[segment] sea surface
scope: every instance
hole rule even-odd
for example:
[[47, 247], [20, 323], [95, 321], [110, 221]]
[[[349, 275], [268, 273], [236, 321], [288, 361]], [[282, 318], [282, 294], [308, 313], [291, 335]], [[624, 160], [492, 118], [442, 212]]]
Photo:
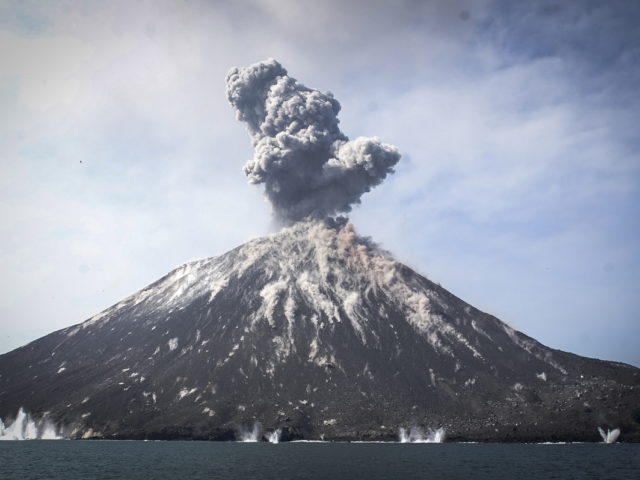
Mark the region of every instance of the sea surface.
[[640, 479], [640, 444], [452, 444], [334, 443], [279, 443], [165, 442], [125, 441], [12, 441], [0, 442], [0, 480], [22, 479], [72, 480], [79, 479], [172, 479], [244, 479], [365, 479], [369, 480], [382, 479], [492, 479]]

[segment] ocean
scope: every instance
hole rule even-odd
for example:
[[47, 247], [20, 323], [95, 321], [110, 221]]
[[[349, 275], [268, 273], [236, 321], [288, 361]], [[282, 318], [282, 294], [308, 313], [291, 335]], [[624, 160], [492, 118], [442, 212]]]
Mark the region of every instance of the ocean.
[[519, 480], [536, 479], [640, 479], [640, 444], [465, 444], [315, 443], [300, 442], [273, 444], [263, 443], [105, 441], [12, 441], [0, 442], [0, 480], [51, 480], [124, 479], [131, 480], [172, 479], [206, 480], [225, 479], [291, 479], [302, 480], [329, 479], [333, 480], [348, 479], [438, 479], [515, 479]]

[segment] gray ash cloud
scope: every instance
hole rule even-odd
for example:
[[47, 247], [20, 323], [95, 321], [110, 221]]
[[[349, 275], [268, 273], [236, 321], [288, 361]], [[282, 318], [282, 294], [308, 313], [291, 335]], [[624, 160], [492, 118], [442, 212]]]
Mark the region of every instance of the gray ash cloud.
[[360, 203], [361, 196], [383, 181], [400, 159], [398, 149], [373, 137], [361, 137], [351, 140], [340, 131], [337, 115], [341, 106], [331, 93], [324, 93], [304, 86], [288, 75], [286, 70], [275, 60], [271, 59], [245, 67], [234, 67], [229, 71], [226, 81], [226, 92], [228, 100], [237, 111], [237, 119], [246, 122], [254, 147], [254, 155], [243, 168], [251, 183], [265, 185], [265, 192], [273, 207], [275, 215], [286, 224], [308, 217], [323, 218], [349, 212], [354, 204]]

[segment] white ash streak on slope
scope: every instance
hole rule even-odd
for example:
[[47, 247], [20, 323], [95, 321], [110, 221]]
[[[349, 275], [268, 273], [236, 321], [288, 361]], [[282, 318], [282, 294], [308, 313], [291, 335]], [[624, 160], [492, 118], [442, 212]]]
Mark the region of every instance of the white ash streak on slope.
[[[389, 253], [380, 249], [372, 242], [357, 235], [351, 224], [331, 226], [322, 221], [306, 221], [297, 223], [281, 232], [245, 244], [238, 253], [239, 257], [258, 264], [267, 271], [273, 272], [275, 278], [262, 290], [263, 304], [252, 317], [253, 324], [271, 319], [275, 305], [280, 302], [285, 305], [300, 302], [307, 305], [323, 316], [323, 322], [315, 322], [318, 330], [337, 322], [349, 321], [363, 343], [376, 340], [368, 326], [367, 312], [371, 307], [366, 300], [370, 293], [382, 292], [404, 312], [409, 323], [420, 333], [424, 335], [436, 350], [451, 354], [450, 343], [461, 344], [477, 357], [481, 357], [480, 353], [452, 326], [439, 315], [432, 313], [432, 303], [445, 303], [436, 292], [427, 291], [417, 277], [405, 278], [402, 265], [395, 261]], [[290, 326], [283, 350], [284, 356], [295, 350]], [[339, 304], [334, 299], [343, 299]], [[280, 254], [273, 255], [274, 250]]]
[[[299, 222], [277, 233], [253, 240], [222, 256], [188, 263], [170, 273], [160, 280], [84, 323], [81, 328], [106, 322], [122, 308], [132, 308], [130, 314], [134, 319], [138, 313], [153, 312], [160, 317], [184, 307], [197, 298], [206, 296], [210, 303], [229, 285], [240, 279], [257, 266], [269, 280], [259, 292], [261, 299], [260, 307], [248, 317], [250, 329], [262, 321], [273, 324], [276, 305], [283, 305], [288, 326], [278, 340], [279, 361], [296, 351], [293, 332], [296, 321], [296, 305], [304, 303], [320, 315], [314, 323], [317, 331], [337, 322], [349, 322], [363, 343], [376, 340], [367, 324], [367, 297], [381, 290], [405, 313], [409, 322], [439, 350], [447, 352], [446, 338], [458, 340], [456, 333], [439, 316], [431, 314], [431, 301], [440, 302], [435, 293], [426, 291], [416, 278], [403, 278], [400, 264], [387, 252], [380, 249], [372, 242], [357, 235], [351, 224], [340, 224], [332, 221], [309, 220]], [[68, 329], [68, 335], [76, 334], [79, 328], [75, 326]]]
[[251, 183], [264, 183], [266, 194], [278, 218], [286, 223], [294, 222], [309, 216], [321, 218], [351, 211], [352, 204], [358, 204], [362, 195], [380, 183], [393, 169], [401, 156], [396, 147], [382, 143], [376, 138], [360, 137], [351, 141], [338, 129], [340, 104], [332, 95], [308, 88], [287, 75], [287, 71], [275, 60], [270, 59], [244, 68], [236, 67], [229, 71], [226, 81], [226, 92], [228, 100], [237, 111], [237, 118], [246, 123], [253, 142], [255, 156], [245, 164], [244, 170]]
[[[131, 319], [143, 314], [147, 325], [163, 319], [199, 298], [205, 298], [211, 307], [228, 287], [259, 275], [259, 288], [254, 293], [261, 300], [246, 317], [246, 330], [253, 331], [262, 323], [275, 326], [280, 311], [284, 313], [284, 324], [273, 337], [273, 366], [299, 351], [309, 351], [309, 360], [320, 363], [334, 353], [329, 345], [323, 345], [320, 333], [323, 329], [333, 330], [337, 323], [349, 323], [362, 343], [375, 348], [379, 340], [370, 322], [372, 318], [384, 318], [387, 313], [385, 304], [402, 313], [407, 322], [437, 351], [453, 358], [456, 347], [463, 347], [479, 360], [484, 360], [478, 345], [445, 316], [449, 303], [441, 292], [426, 285], [422, 279], [368, 239], [358, 236], [351, 225], [332, 220], [306, 219], [271, 235], [252, 240], [222, 256], [189, 263], [175, 270], [157, 282], [84, 324], [102, 326], [121, 308], [130, 308]], [[544, 350], [508, 327], [502, 327], [514, 343], [552, 366], [559, 368], [549, 354], [543, 355]], [[311, 324], [316, 331], [315, 342], [301, 349], [295, 342], [297, 325]], [[471, 323], [472, 317], [466, 309], [458, 320]], [[380, 304], [370, 300], [377, 295], [389, 300]], [[314, 312], [310, 317], [300, 317], [301, 310]], [[478, 318], [473, 331], [485, 327]], [[69, 328], [69, 335], [78, 330], [78, 326]]]

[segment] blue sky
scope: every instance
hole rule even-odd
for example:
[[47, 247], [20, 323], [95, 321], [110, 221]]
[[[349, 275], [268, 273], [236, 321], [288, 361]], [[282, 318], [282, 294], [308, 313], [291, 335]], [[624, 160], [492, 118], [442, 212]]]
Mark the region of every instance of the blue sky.
[[301, 83], [334, 94], [342, 104], [341, 129], [352, 138], [365, 134], [396, 145], [403, 155], [395, 174], [366, 196], [350, 217], [360, 233], [369, 235], [404, 262], [472, 304], [550, 346], [583, 355], [640, 364], [640, 241], [640, 102], [636, 87], [640, 82], [640, 4], [634, 1], [518, 2], [478, 1], [321, 2], [265, 1], [0, 2], [0, 353], [56, 330], [82, 321], [189, 260], [216, 255], [275, 228], [259, 187], [247, 185], [241, 167], [252, 154], [248, 136], [223, 95], [227, 69], [274, 57]]

